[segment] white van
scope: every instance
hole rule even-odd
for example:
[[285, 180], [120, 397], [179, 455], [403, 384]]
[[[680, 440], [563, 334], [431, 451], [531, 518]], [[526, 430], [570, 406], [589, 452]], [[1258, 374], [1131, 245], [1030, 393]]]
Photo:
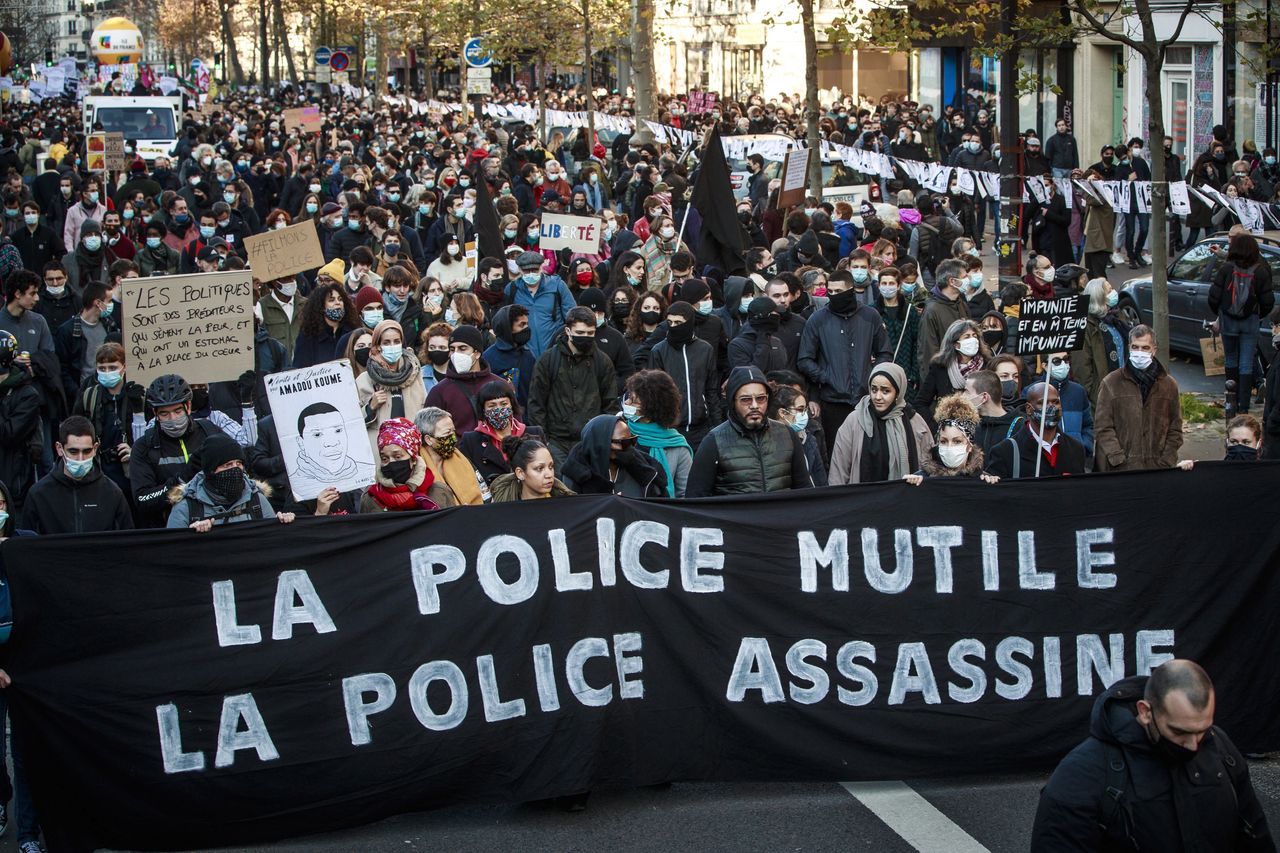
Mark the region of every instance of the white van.
[[122, 132], [127, 143], [133, 145], [136, 153], [150, 165], [159, 156], [169, 156], [181, 125], [182, 96], [178, 95], [133, 97], [132, 96], [86, 96], [83, 100], [84, 129], [86, 134], [93, 132], [95, 123], [101, 123], [103, 132]]

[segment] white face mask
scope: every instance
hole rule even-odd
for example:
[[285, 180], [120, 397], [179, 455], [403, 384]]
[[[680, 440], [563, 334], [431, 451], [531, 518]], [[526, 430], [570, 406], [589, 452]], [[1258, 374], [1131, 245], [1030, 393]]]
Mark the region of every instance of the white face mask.
[[675, 235], [675, 228], [668, 226], [660, 229], [660, 236], [665, 240], [671, 240]]
[[893, 299], [897, 294], [899, 289], [897, 285], [879, 285], [879, 292], [884, 299]]
[[940, 459], [946, 467], [953, 469], [960, 467], [968, 457], [968, 448], [963, 445], [958, 446], [950, 445], [938, 446], [938, 454]]
[[472, 367], [474, 359], [473, 355], [457, 352], [453, 352], [450, 356], [451, 363], [455, 371], [459, 373], [465, 373], [470, 371]]
[[1053, 280], [1055, 275], [1055, 268], [1051, 266], [1051, 267], [1036, 269], [1036, 276], [1043, 281], [1048, 282]]
[[1143, 351], [1131, 351], [1129, 355], [1130, 364], [1137, 370], [1145, 370], [1149, 368], [1153, 361], [1153, 354]]
[[971, 357], [977, 354], [980, 348], [980, 342], [975, 338], [967, 338], [958, 342], [957, 347], [958, 351], [963, 355]]

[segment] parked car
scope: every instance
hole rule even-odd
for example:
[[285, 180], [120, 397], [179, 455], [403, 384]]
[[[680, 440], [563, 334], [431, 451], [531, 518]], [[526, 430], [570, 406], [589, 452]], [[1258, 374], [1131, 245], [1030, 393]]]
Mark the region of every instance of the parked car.
[[[1203, 323], [1215, 319], [1207, 307], [1208, 295], [1214, 276], [1225, 258], [1229, 237], [1223, 232], [1205, 238], [1183, 252], [1170, 263], [1168, 275], [1170, 350], [1200, 355], [1199, 340], [1208, 335]], [[1151, 325], [1153, 321], [1152, 296], [1152, 279], [1150, 275], [1126, 280], [1121, 289], [1119, 309], [1129, 323]], [[1280, 231], [1268, 231], [1256, 236], [1264, 259], [1271, 269], [1273, 283], [1280, 285]], [[1264, 319], [1260, 327], [1260, 353], [1272, 352], [1270, 324]]]

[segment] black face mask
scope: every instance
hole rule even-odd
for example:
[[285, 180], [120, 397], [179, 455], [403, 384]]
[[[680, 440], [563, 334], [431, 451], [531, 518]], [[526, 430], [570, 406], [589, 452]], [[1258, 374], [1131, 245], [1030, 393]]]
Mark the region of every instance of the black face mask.
[[527, 327], [525, 329], [511, 334], [512, 343], [517, 346], [525, 346], [531, 339], [531, 329]]
[[1004, 332], [999, 329], [985, 329], [982, 333], [982, 337], [985, 343], [990, 347], [994, 347], [1003, 343], [1004, 339]]
[[828, 291], [829, 303], [832, 311], [839, 314], [845, 314], [854, 310], [858, 306], [857, 293], [854, 289], [850, 289], [837, 293]]
[[1153, 751], [1167, 766], [1181, 766], [1187, 764], [1196, 757], [1198, 751], [1185, 748], [1161, 736], [1155, 726], [1153, 717], [1153, 723], [1151, 728], [1147, 730], [1147, 734], [1153, 741]]
[[[1056, 429], [1060, 421], [1060, 409], [1058, 406], [1050, 405], [1043, 409], [1044, 419], [1044, 425], [1046, 429]], [[1028, 416], [1034, 427], [1038, 429], [1041, 422], [1041, 411], [1030, 407], [1028, 411]]]
[[631, 305], [628, 303], [614, 303], [612, 306], [612, 315], [615, 320], [622, 320], [629, 316], [631, 309]]
[[402, 460], [394, 462], [382, 464], [382, 472], [384, 476], [392, 482], [398, 485], [403, 485], [407, 482], [412, 472], [412, 464], [411, 460]]
[[209, 395], [207, 389], [192, 389], [192, 399], [191, 404], [193, 413], [207, 409], [209, 400]]
[[582, 354], [588, 354], [594, 349], [596, 342], [594, 335], [569, 335], [568, 338], [577, 353]]
[[1257, 461], [1259, 457], [1259, 451], [1255, 448], [1249, 447], [1245, 445], [1232, 445], [1227, 448], [1226, 454], [1224, 458], [1228, 461]]
[[366, 367], [369, 359], [370, 347], [362, 347], [354, 350], [353, 355], [356, 363], [362, 367]]
[[1008, 404], [1016, 399], [1019, 392], [1019, 387], [1016, 380], [1004, 380], [1001, 382], [1002, 394], [1002, 403]]
[[781, 319], [777, 313], [771, 313], [763, 316], [752, 318], [750, 322], [752, 326], [756, 328], [771, 334], [779, 330]]
[[205, 488], [211, 497], [221, 505], [226, 506], [235, 501], [242, 493], [244, 489], [245, 477], [243, 470], [233, 467], [223, 471], [214, 473], [205, 473]]
[[678, 325], [669, 325], [667, 331], [667, 341], [676, 346], [682, 346], [693, 340], [694, 334], [694, 327], [690, 320]]
[[450, 355], [449, 351], [432, 350], [427, 351], [428, 362], [437, 367], [444, 366], [449, 360]]
[[646, 324], [655, 325], [661, 321], [663, 315], [658, 311], [642, 311], [640, 314], [641, 321]]

